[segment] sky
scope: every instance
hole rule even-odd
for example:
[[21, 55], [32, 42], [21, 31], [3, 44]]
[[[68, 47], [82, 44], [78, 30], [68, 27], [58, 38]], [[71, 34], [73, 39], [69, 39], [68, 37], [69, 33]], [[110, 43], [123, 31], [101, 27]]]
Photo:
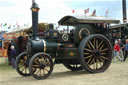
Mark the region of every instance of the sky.
[[[108, 16], [113, 18], [122, 19], [122, 0], [35, 0], [37, 4], [38, 4], [40, 9], [39, 12], [39, 22], [54, 23], [56, 24], [61, 18], [67, 15], [73, 15], [72, 12], [72, 10], [75, 10], [75, 14], [78, 15], [84, 15], [84, 10], [88, 8], [90, 9], [89, 13], [91, 14], [93, 11], [94, 10], [96, 9], [96, 15], [99, 16], [105, 16], [106, 11], [109, 10], [108, 15]], [[26, 23], [30, 25], [31, 25], [31, 12], [30, 7], [31, 9], [32, 0], [0, 0], [0, 23], [4, 23], [15, 24], [17, 23], [22, 24]], [[127, 15], [128, 13], [128, 6], [127, 7]], [[126, 0], [127, 4], [128, 5], [128, 0]]]

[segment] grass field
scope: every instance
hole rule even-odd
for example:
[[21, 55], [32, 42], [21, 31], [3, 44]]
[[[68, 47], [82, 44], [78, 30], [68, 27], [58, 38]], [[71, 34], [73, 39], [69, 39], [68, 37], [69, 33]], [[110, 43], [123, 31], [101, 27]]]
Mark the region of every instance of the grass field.
[[35, 79], [31, 76], [27, 77], [23, 77], [18, 74], [15, 70], [16, 69], [12, 69], [12, 67], [8, 65], [5, 61], [5, 59], [0, 58], [0, 85], [128, 85], [128, 58], [126, 62], [122, 62], [118, 61], [116, 62], [112, 62], [112, 63], [108, 70], [103, 73], [93, 74], [91, 74], [85, 71], [79, 71], [73, 72], [64, 67], [62, 64], [58, 65], [55, 65], [54, 68], [53, 73], [47, 78], [49, 79], [41, 80], [37, 80]]

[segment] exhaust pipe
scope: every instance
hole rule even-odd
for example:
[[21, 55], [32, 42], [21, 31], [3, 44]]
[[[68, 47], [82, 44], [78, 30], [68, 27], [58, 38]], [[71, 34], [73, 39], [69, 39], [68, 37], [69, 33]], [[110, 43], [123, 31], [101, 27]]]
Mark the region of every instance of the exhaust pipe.
[[39, 38], [37, 37], [38, 29], [38, 14], [39, 8], [38, 4], [35, 3], [35, 0], [32, 0], [32, 5], [31, 9], [32, 13], [32, 27], [33, 35], [33, 39], [37, 40], [35, 39]]
[[127, 22], [127, 15], [126, 11], [127, 13], [126, 8], [126, 0], [122, 0], [122, 4], [123, 16], [123, 21], [124, 23]]

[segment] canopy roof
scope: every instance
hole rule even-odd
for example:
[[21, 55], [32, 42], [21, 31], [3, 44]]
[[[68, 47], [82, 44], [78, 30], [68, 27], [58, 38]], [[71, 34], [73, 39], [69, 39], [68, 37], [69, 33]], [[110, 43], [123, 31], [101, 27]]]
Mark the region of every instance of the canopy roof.
[[128, 29], [128, 23], [124, 23], [122, 24], [117, 24], [110, 27], [110, 28], [114, 29], [119, 28], [123, 28], [121, 27], [126, 28]]
[[61, 25], [74, 25], [82, 23], [84, 24], [85, 23], [115, 23], [116, 24], [120, 22], [120, 20], [115, 19], [108, 17], [95, 17], [91, 16], [87, 17], [81, 16], [66, 16], [64, 17], [58, 21], [58, 24]]
[[[28, 32], [32, 31], [32, 28], [30, 27], [26, 27], [28, 28], [17, 28], [11, 31], [10, 31], [6, 33], [10, 34], [13, 33], [11, 34], [15, 33], [24, 32]], [[38, 26], [38, 30], [39, 32], [43, 32], [45, 30], [47, 30], [45, 29], [49, 26], [48, 25], [47, 23], [39, 23]]]
[[27, 28], [17, 28], [11, 31], [7, 32], [7, 34], [16, 33], [21, 32], [32, 29], [29, 27]]

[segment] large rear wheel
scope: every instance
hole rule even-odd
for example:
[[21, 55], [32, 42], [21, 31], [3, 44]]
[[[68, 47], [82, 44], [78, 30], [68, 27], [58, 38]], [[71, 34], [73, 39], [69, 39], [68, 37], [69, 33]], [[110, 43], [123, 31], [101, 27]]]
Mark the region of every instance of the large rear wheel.
[[78, 48], [80, 58], [80, 62], [83, 68], [89, 72], [94, 73], [104, 72], [109, 66], [111, 64], [112, 56], [112, 49], [111, 45], [109, 41], [105, 36], [98, 34], [93, 34], [83, 39], [80, 44], [79, 49]]

